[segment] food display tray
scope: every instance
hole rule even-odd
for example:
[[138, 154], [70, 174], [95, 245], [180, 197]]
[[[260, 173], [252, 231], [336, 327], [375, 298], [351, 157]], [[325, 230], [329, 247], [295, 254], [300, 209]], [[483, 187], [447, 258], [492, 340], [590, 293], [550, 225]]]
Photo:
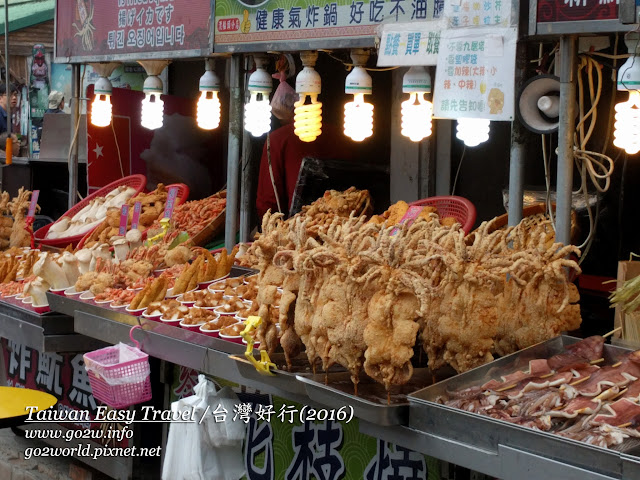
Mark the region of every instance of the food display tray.
[[[603, 475], [603, 478], [640, 478], [640, 463], [638, 442], [628, 440], [615, 449], [608, 449], [565, 438], [552, 433], [540, 431], [457, 409], [437, 403], [437, 399], [452, 391], [481, 385], [490, 380], [519, 369], [526, 369], [530, 360], [550, 357], [564, 351], [564, 347], [579, 341], [581, 339], [567, 336], [560, 336], [430, 386], [409, 395], [409, 428], [447, 439], [451, 439], [462, 445], [470, 446], [489, 455], [499, 455], [504, 449], [514, 449], [527, 454], [574, 466], [587, 472]], [[603, 354], [606, 364], [615, 363], [631, 350], [605, 344]]]

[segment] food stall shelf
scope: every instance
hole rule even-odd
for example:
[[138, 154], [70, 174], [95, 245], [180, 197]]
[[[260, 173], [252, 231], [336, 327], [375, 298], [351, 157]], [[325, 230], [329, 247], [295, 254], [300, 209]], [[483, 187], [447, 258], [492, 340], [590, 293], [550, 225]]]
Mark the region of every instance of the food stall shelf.
[[[578, 472], [573, 476], [553, 475], [557, 478], [629, 478], [624, 471], [637, 471], [639, 458], [621, 453], [637, 453], [638, 441], [628, 440], [616, 449], [609, 449], [597, 447], [546, 432], [539, 431], [453, 408], [437, 403], [436, 399], [447, 392], [482, 384], [488, 380], [518, 369], [526, 369], [529, 361], [536, 358], [547, 358], [563, 351], [565, 346], [580, 340], [572, 337], [562, 336], [537, 345], [431, 386], [410, 395], [409, 426], [415, 430], [447, 439], [500, 456], [501, 468], [515, 467], [517, 460], [534, 466], [538, 460], [563, 465]], [[614, 363], [629, 351], [612, 345], [605, 345], [603, 355], [607, 364]], [[513, 478], [516, 472], [500, 472], [494, 474], [502, 478]], [[549, 478], [548, 473], [534, 478]], [[468, 466], [483, 471], [475, 465]]]
[[73, 317], [52, 313], [41, 315], [4, 302], [0, 302], [0, 337], [12, 340], [42, 352], [69, 352], [84, 351], [99, 348], [105, 344], [92, 338], [76, 334], [73, 329]]

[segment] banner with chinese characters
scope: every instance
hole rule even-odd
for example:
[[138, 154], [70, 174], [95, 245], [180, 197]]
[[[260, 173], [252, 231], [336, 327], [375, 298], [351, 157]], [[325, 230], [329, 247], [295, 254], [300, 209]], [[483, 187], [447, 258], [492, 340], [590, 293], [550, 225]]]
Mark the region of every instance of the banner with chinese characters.
[[447, 118], [481, 118], [493, 120], [512, 120], [514, 113], [514, 91], [515, 57], [517, 37], [517, 28], [487, 28], [446, 30], [442, 33], [440, 43], [434, 91], [434, 117]]
[[[231, 420], [245, 422], [247, 431], [244, 448], [246, 480], [328, 480], [351, 479], [378, 480], [440, 480], [439, 461], [385, 441], [364, 435], [359, 432], [358, 420], [342, 421], [327, 419], [301, 422], [299, 415], [304, 406], [279, 397], [253, 391], [249, 386], [240, 388], [221, 379], [214, 379], [221, 386], [233, 386], [240, 400], [233, 411], [224, 412], [218, 409], [221, 422], [229, 415]], [[197, 383], [197, 371], [175, 365], [175, 380], [171, 390], [173, 399], [193, 395], [193, 388]], [[331, 408], [325, 411], [331, 417]], [[211, 410], [217, 409], [217, 405], [212, 405]], [[319, 409], [316, 415], [321, 416]]]
[[444, 23], [440, 21], [426, 21], [428, 22], [397, 24], [386, 24], [382, 27], [380, 45], [378, 52], [377, 66], [402, 66], [437, 65], [441, 31]]
[[291, 50], [327, 48], [333, 45], [343, 48], [373, 46], [377, 30], [380, 24], [416, 21], [424, 21], [439, 17], [444, 7], [444, 0], [249, 0], [217, 0], [215, 6], [215, 51], [257, 51], [266, 48], [277, 50]]
[[480, 27], [493, 26], [517, 26], [518, 20], [512, 8], [512, 0], [451, 0], [445, 3], [444, 14], [450, 28]]
[[55, 57], [57, 62], [66, 63], [120, 59], [172, 58], [190, 56], [194, 57], [207, 55], [212, 51], [211, 32], [212, 0], [57, 0], [56, 7]]

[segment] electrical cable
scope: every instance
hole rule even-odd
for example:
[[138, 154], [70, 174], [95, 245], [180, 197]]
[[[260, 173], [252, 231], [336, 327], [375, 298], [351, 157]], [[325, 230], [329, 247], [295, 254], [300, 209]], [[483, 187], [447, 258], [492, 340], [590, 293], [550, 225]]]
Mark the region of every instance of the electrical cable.
[[[79, 114], [77, 120], [73, 137], [70, 146], [67, 161], [68, 169], [71, 169], [71, 158], [74, 146], [77, 141], [77, 138], [81, 121], [81, 115]], [[80, 90], [83, 84], [86, 71], [86, 65], [83, 65], [83, 69], [81, 78], [80, 83]], [[82, 98], [80, 92], [77, 92], [78, 96], [78, 102]], [[78, 196], [82, 201], [83, 197], [77, 192]], [[79, 111], [80, 113], [80, 106], [78, 106]]]
[[121, 154], [118, 141], [117, 135], [114, 127], [113, 120], [113, 115], [110, 124], [113, 133], [117, 151], [118, 155], [119, 163], [121, 174], [121, 178], [124, 178], [125, 176], [123, 167]]
[[466, 145], [465, 145], [462, 152], [454, 181], [453, 186], [451, 192], [451, 196], [455, 195], [455, 191], [459, 175], [463, 161], [466, 151]]

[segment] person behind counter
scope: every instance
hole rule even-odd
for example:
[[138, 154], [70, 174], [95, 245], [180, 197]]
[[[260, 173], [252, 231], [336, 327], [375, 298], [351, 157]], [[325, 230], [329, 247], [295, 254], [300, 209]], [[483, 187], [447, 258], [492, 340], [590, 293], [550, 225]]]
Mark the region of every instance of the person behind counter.
[[64, 113], [65, 100], [62, 92], [56, 91], [54, 90], [49, 94], [48, 99], [48, 109], [44, 112], [47, 114], [53, 113], [56, 114], [60, 113]]
[[274, 111], [274, 115], [285, 125], [267, 135], [267, 139], [264, 144], [259, 173], [256, 206], [260, 220], [269, 209], [273, 212], [279, 211], [288, 215], [291, 206], [299, 172], [304, 157], [312, 157], [320, 159], [350, 159], [354, 156], [352, 147], [340, 130], [334, 126], [326, 123], [322, 125], [322, 133], [314, 142], [303, 142], [295, 135], [293, 121], [294, 113], [292, 109], [280, 115]]
[[[7, 94], [7, 84], [0, 84], [0, 150], [4, 151], [6, 147], [7, 132], [8, 130], [7, 106], [10, 105], [11, 111], [14, 112], [18, 104], [18, 89], [12, 84], [10, 83], [9, 94]], [[16, 135], [13, 132], [11, 136], [14, 143], [14, 151], [17, 152], [19, 148], [19, 141]]]

